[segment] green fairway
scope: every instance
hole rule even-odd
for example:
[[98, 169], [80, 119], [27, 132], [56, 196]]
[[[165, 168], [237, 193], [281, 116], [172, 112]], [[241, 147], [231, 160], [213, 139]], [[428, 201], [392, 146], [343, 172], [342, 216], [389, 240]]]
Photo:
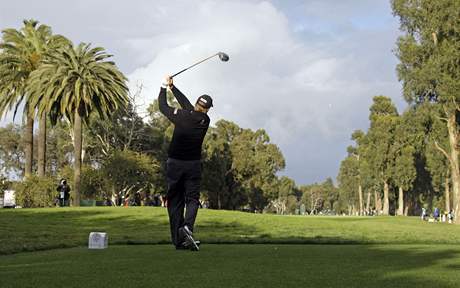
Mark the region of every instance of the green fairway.
[[[0, 210], [0, 254], [0, 287], [181, 287], [185, 281], [189, 281], [190, 287], [294, 287], [302, 286], [319, 287], [457, 287], [460, 282], [460, 251], [459, 226], [440, 223], [426, 223], [415, 217], [337, 217], [283, 216], [226, 211], [200, 210], [195, 234], [203, 243], [201, 252], [177, 251], [170, 245], [140, 245], [169, 243], [169, 226], [165, 208], [137, 207], [124, 208], [102, 207], [98, 208], [28, 209]], [[86, 248], [90, 231], [103, 231], [109, 234], [109, 249], [97, 251]]]
[[[199, 211], [196, 229], [196, 236], [205, 243], [267, 243], [346, 244], [460, 244], [460, 226], [441, 223], [431, 223], [423, 222], [417, 217], [323, 217], [301, 216], [283, 216], [203, 209]], [[0, 209], [0, 255], [25, 251], [31, 251], [87, 245], [88, 236], [91, 231], [100, 231], [109, 233], [109, 244], [169, 244], [169, 226], [166, 208], [138, 207], [123, 208], [111, 207], [95, 208], [9, 209]]]
[[457, 287], [460, 280], [460, 247], [452, 245], [271, 245], [213, 245], [203, 245], [201, 252], [177, 251], [168, 245], [111, 246], [106, 250], [96, 251], [83, 248], [64, 249], [0, 256], [0, 269], [1, 287], [204, 287]]

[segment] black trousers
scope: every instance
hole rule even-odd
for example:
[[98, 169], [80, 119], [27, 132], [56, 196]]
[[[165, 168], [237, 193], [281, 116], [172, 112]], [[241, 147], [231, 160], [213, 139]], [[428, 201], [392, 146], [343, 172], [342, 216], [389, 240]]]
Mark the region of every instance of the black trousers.
[[167, 179], [168, 189], [166, 197], [168, 202], [168, 212], [170, 224], [172, 243], [176, 246], [180, 245], [184, 239], [179, 239], [178, 229], [186, 224], [193, 232], [193, 229], [199, 206], [201, 174], [201, 160], [186, 161], [169, 158], [167, 161]]

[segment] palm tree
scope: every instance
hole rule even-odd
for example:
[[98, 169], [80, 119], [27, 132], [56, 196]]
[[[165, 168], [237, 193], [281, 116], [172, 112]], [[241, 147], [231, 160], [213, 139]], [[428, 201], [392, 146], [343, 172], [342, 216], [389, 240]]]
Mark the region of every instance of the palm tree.
[[112, 112], [117, 109], [126, 107], [128, 100], [128, 89], [126, 85], [126, 77], [120, 72], [115, 63], [105, 60], [111, 56], [106, 53], [102, 47], [91, 48], [89, 44], [82, 43], [76, 47], [70, 46], [50, 52], [41, 66], [31, 74], [29, 91], [33, 96], [29, 104], [38, 109], [38, 114], [47, 113], [50, 117], [53, 124], [60, 118], [65, 117], [73, 124], [74, 134], [74, 189], [75, 193], [74, 204], [78, 206], [80, 202], [80, 182], [82, 155], [82, 121], [87, 121], [93, 111], [97, 111], [101, 118], [108, 118]]
[[[51, 49], [55, 49], [70, 42], [65, 37], [58, 35], [52, 35], [51, 27], [44, 25], [38, 25], [38, 21], [32, 20], [23, 20], [24, 26], [20, 31], [13, 29], [6, 29], [2, 31], [2, 43], [0, 43], [0, 116], [3, 115], [14, 107], [14, 117], [20, 105], [24, 103], [23, 117], [26, 117], [26, 126], [24, 138], [26, 143], [25, 160], [25, 177], [32, 175], [33, 150], [33, 141], [34, 109], [30, 109], [29, 101], [29, 95], [27, 92], [28, 79], [31, 72], [35, 70], [40, 66], [46, 52]], [[46, 115], [40, 115], [39, 127], [40, 126], [38, 154], [38, 172], [39, 176], [44, 176], [45, 172], [46, 134]]]

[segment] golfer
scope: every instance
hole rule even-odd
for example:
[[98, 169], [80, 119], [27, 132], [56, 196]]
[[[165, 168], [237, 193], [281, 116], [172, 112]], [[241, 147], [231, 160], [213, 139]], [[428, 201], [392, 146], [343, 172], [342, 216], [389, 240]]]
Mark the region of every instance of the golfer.
[[[199, 206], [201, 171], [201, 152], [203, 140], [209, 127], [210, 120], [207, 113], [212, 106], [212, 98], [207, 95], [203, 95], [198, 98], [194, 107], [189, 101], [173, 84], [173, 80], [170, 76], [166, 76], [161, 86], [158, 101], [160, 111], [175, 125], [174, 130], [168, 153], [166, 178], [168, 186], [166, 197], [166, 204], [169, 216], [172, 242], [177, 249], [187, 249], [199, 251], [199, 241], [195, 241], [193, 237], [193, 229]], [[172, 92], [182, 109], [174, 108], [168, 105], [166, 94], [168, 86]]]

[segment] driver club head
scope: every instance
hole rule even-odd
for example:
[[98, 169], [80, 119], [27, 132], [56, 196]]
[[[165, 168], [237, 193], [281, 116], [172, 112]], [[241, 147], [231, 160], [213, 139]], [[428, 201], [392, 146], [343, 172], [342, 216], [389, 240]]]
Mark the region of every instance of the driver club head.
[[219, 56], [220, 60], [224, 62], [226, 62], [229, 60], [229, 56], [226, 53], [222, 52], [218, 52], [218, 53], [204, 59], [174, 74], [170, 77], [172, 78], [182, 73], [195, 66], [199, 64], [216, 56], [216, 55]]
[[229, 56], [226, 54], [222, 52], [219, 52], [218, 55], [221, 61], [226, 62], [229, 60]]

